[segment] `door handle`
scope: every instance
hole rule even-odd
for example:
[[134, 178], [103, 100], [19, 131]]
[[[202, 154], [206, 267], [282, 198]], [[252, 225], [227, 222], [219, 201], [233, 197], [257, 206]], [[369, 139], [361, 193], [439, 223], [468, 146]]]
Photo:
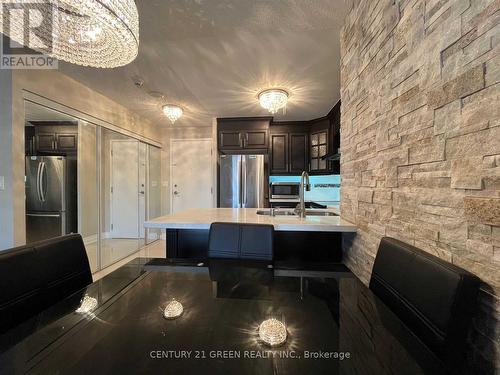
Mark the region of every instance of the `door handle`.
[[61, 215], [59, 214], [26, 214], [26, 216], [33, 217], [53, 217], [51, 218], [61, 217]]
[[42, 162], [40, 162], [39, 164], [38, 162], [37, 170], [36, 185], [37, 195], [40, 202], [42, 202], [41, 189], [41, 185], [40, 181]]
[[242, 201], [242, 205], [245, 209], [246, 208], [247, 200], [247, 170], [246, 161], [246, 157], [245, 155], [242, 159], [242, 179], [243, 191], [242, 196], [243, 194]]
[[179, 192], [178, 191], [174, 191], [173, 194], [175, 195], [179, 195]]
[[40, 178], [40, 184], [41, 190], [40, 188], [41, 194], [42, 202], [45, 202], [46, 200], [46, 183], [44, 183], [44, 176], [46, 176], [46, 163], [44, 162], [42, 162]]

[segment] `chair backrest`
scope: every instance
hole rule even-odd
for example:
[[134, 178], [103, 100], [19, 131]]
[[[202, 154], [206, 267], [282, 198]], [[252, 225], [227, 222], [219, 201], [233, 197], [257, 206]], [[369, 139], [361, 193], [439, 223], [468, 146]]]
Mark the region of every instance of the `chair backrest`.
[[480, 281], [476, 276], [454, 265], [440, 259], [417, 248], [392, 238], [385, 237], [381, 240], [374, 265], [370, 283], [370, 289], [432, 350], [445, 362], [455, 361], [463, 355], [467, 332], [472, 316]]
[[0, 252], [0, 331], [4, 331], [35, 315], [50, 306], [92, 283], [92, 276], [84, 244], [80, 234], [71, 234], [18, 247]]
[[274, 257], [274, 251], [273, 247], [274, 237], [274, 228], [272, 225], [250, 224], [228, 223], [213, 223], [210, 227], [208, 253], [208, 261], [210, 278], [214, 281], [229, 281], [233, 282], [248, 281], [264, 284], [268, 284], [272, 282], [274, 270], [272, 264]]
[[209, 258], [223, 258], [238, 259], [257, 260], [272, 261], [274, 256], [273, 247], [274, 228], [272, 225], [254, 224], [224, 223], [213, 223], [210, 228], [208, 255]]

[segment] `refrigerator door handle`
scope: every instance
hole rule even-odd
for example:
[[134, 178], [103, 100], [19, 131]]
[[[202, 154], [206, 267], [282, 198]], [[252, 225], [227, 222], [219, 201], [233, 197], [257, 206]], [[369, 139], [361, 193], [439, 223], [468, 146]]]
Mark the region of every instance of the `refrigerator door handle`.
[[41, 165], [40, 182], [40, 186], [41, 198], [42, 202], [45, 202], [46, 200], [46, 193], [47, 187], [46, 178], [44, 180], [44, 177], [46, 177], [46, 163], [42, 161]]
[[243, 156], [239, 155], [238, 158], [238, 178], [239, 182], [238, 187], [238, 208], [242, 208], [243, 206]]
[[247, 200], [247, 169], [246, 156], [242, 156], [242, 188], [243, 192], [242, 196], [242, 207], [246, 208]]
[[38, 163], [37, 170], [36, 184], [37, 196], [40, 202], [42, 201], [41, 188], [41, 182], [40, 184], [41, 178], [41, 173], [42, 163]]
[[39, 214], [31, 213], [27, 213], [26, 216], [35, 217], [59, 217], [62, 215], [58, 214]]

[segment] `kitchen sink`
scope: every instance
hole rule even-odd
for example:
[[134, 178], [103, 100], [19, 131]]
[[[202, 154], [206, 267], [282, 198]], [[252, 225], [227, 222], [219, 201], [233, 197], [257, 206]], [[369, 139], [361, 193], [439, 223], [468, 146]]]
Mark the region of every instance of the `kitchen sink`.
[[[294, 212], [293, 210], [280, 210], [276, 209], [275, 211], [274, 209], [274, 216], [297, 216]], [[271, 214], [271, 213], [270, 209], [266, 209], [264, 210], [257, 210], [257, 214], [260, 215], [266, 215], [270, 216]]]
[[[314, 210], [306, 210], [306, 216], [339, 216], [335, 213], [330, 211]], [[274, 216], [299, 216], [292, 210], [283, 210], [275, 209], [274, 212]], [[269, 209], [263, 209], [261, 210], [257, 210], [256, 214], [261, 215], [266, 215], [270, 216], [271, 214], [271, 210]]]

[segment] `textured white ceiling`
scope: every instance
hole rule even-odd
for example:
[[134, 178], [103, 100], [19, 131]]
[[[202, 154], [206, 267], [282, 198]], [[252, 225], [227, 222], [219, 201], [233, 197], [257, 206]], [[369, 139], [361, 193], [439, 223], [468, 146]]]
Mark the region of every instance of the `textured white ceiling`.
[[[280, 120], [304, 120], [325, 115], [340, 97], [340, 65], [339, 36], [346, 10], [346, 0], [136, 0], [140, 18], [140, 47], [137, 59], [125, 67], [110, 69], [86, 68], [60, 62], [60, 69], [68, 75], [155, 122], [171, 126], [160, 110], [162, 104], [169, 102], [179, 104], [185, 108], [185, 114], [175, 126], [210, 126], [212, 117], [268, 115], [259, 105], [257, 99], [258, 92], [268, 87], [281, 87], [291, 92], [286, 115], [274, 116]], [[137, 76], [145, 82], [140, 90], [132, 82]], [[165, 94], [164, 98], [158, 98], [159, 93]]]

